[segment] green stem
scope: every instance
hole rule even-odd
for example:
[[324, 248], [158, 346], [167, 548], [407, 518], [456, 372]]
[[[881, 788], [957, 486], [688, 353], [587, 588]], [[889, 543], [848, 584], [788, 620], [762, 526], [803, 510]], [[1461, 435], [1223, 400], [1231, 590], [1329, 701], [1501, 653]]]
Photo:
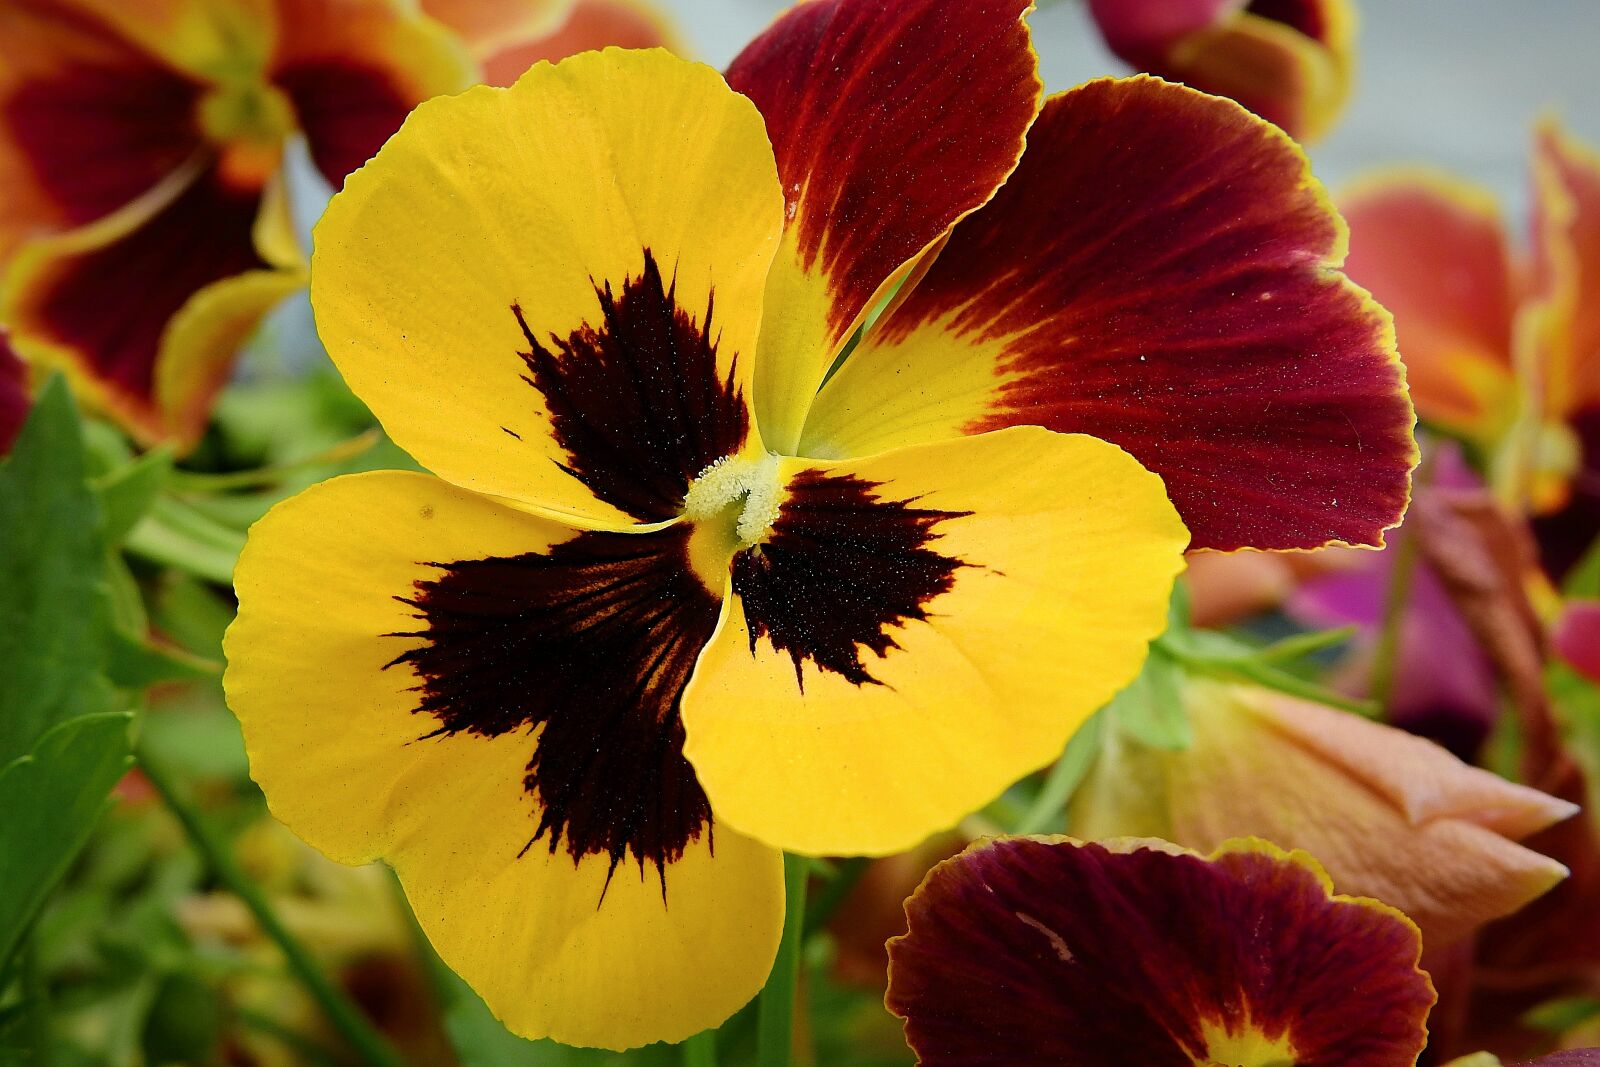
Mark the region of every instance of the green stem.
[[234, 1016], [239, 1023], [275, 1039], [297, 1055], [301, 1062], [315, 1064], [319, 1067], [338, 1067], [339, 1059], [311, 1038], [289, 1028], [266, 1014], [246, 1009], [235, 1009]]
[[759, 998], [758, 1011], [757, 1067], [791, 1067], [794, 1036], [794, 1006], [798, 983], [805, 911], [805, 897], [810, 865], [808, 858], [786, 854], [784, 858], [786, 914], [780, 944], [772, 970]]
[[326, 1015], [330, 1023], [362, 1061], [372, 1067], [405, 1067], [404, 1062], [376, 1031], [344, 992], [331, 982], [319, 964], [282, 923], [260, 887], [239, 866], [224, 843], [207, 826], [198, 811], [158, 761], [152, 761], [143, 746], [137, 754], [144, 773], [216, 877], [245, 904], [267, 936], [280, 948], [293, 972]]
[[1107, 714], [1103, 711], [1095, 714], [1079, 728], [1047, 775], [1036, 799], [1026, 813], [1012, 825], [1016, 834], [1026, 835], [1061, 831], [1064, 827], [1064, 812], [1073, 795], [1088, 773], [1099, 751]]
[[850, 893], [870, 866], [871, 860], [867, 857], [850, 857], [839, 862], [832, 878], [828, 880], [816, 897], [808, 902], [804, 914], [803, 936], [807, 937], [823, 928]]
[[705, 1031], [689, 1038], [681, 1044], [683, 1067], [717, 1067], [717, 1031], [714, 1029]]
[[49, 1016], [48, 989], [35, 944], [35, 934], [30, 931], [25, 937], [20, 954], [23, 997], [26, 1003], [28, 1038], [32, 1051], [31, 1062], [46, 1067], [55, 1061]]
[[349, 460], [371, 449], [381, 438], [380, 430], [373, 428], [307, 457], [276, 465], [247, 470], [218, 473], [199, 472], [177, 469], [170, 474], [170, 483], [175, 489], [188, 492], [213, 493], [275, 486], [296, 473]]
[[[1419, 556], [1419, 546], [1415, 536], [1408, 536], [1394, 548], [1395, 556], [1385, 597], [1381, 627], [1375, 649], [1368, 687], [1369, 697], [1381, 714], [1387, 713], [1394, 683], [1406, 609], [1409, 603], [1412, 583]], [[1414, 475], [1416, 490], [1425, 489], [1430, 480], [1432, 452], [1427, 450]]]

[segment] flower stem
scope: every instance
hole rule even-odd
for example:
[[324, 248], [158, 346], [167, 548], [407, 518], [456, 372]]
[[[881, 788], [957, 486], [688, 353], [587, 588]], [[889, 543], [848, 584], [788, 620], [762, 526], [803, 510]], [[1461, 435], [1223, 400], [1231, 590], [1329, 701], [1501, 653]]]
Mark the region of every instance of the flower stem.
[[405, 1067], [404, 1062], [372, 1026], [343, 991], [333, 984], [309, 952], [295, 939], [276, 914], [262, 889], [241, 869], [226, 846], [205, 823], [197, 809], [158, 760], [153, 760], [142, 745], [137, 754], [142, 770], [215, 876], [247, 906], [265, 934], [279, 947], [295, 975], [324, 1012], [333, 1027], [368, 1067]]
[[805, 897], [810, 865], [808, 858], [786, 854], [784, 858], [785, 874], [785, 920], [778, 952], [766, 985], [760, 995], [758, 1009], [757, 1066], [762, 1067], [791, 1067], [794, 1027], [794, 1006], [799, 974], [805, 911]]
[[824, 927], [857, 884], [871, 863], [869, 857], [850, 857], [839, 862], [833, 876], [816, 896], [806, 903], [803, 933], [808, 937]]
[[681, 1046], [683, 1067], [717, 1067], [717, 1048], [716, 1043], [717, 1031], [712, 1029], [693, 1036], [684, 1041]]
[[[1394, 554], [1368, 685], [1369, 699], [1377, 706], [1380, 715], [1386, 715], [1389, 710], [1407, 609], [1410, 602], [1414, 575], [1418, 563], [1419, 547], [1416, 536], [1405, 536], [1403, 540], [1391, 549]], [[1433, 452], [1427, 450], [1413, 475], [1414, 491], [1425, 490], [1431, 481]]]

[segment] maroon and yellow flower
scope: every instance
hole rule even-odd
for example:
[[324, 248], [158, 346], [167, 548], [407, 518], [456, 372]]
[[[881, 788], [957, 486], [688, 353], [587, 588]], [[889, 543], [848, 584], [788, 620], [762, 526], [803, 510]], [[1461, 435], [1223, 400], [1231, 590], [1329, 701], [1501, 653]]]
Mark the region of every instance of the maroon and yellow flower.
[[1434, 171], [1409, 170], [1377, 175], [1352, 190], [1342, 203], [1355, 233], [1348, 270], [1394, 312], [1414, 397], [1423, 419], [1469, 441], [1485, 455], [1495, 485], [1505, 499], [1533, 515], [1546, 566], [1559, 577], [1600, 534], [1600, 167], [1600, 154], [1571, 138], [1554, 122], [1544, 122], [1535, 133], [1532, 164], [1534, 216], [1529, 246], [1521, 253], [1510, 246], [1493, 194]]
[[278, 167], [287, 137], [302, 134], [318, 169], [335, 186], [371, 155], [418, 101], [470, 84], [471, 66], [449, 33], [391, 0], [11, 0], [0, 9], [0, 186], [0, 261], [10, 259], [0, 306], [16, 349], [28, 361], [65, 367], [83, 393], [146, 441], [192, 442], [240, 344], [275, 303], [304, 282], [304, 259], [292, 233]]
[[1284, 1067], [1410, 1067], [1424, 1047], [1434, 989], [1419, 965], [1419, 930], [1400, 912], [1375, 900], [1333, 894], [1333, 883], [1313, 858], [1252, 839], [1232, 840], [1205, 857], [1155, 840], [1124, 839], [1090, 844], [1059, 837], [1000, 839], [982, 843], [934, 869], [906, 906], [909, 933], [890, 942], [888, 1008], [904, 1019], [907, 1039], [927, 1067], [1052, 1063], [1089, 1067]]
[[1110, 50], [1137, 69], [1180, 81], [1207, 92], [1232, 98], [1301, 140], [1313, 140], [1328, 131], [1349, 98], [1354, 66], [1355, 14], [1350, 0], [1090, 0], [1089, 8]]
[[[311, 298], [332, 359], [396, 440], [436, 475], [380, 473], [333, 480], [279, 506], [254, 529], [236, 575], [241, 614], [229, 634], [227, 690], [276, 815], [336, 859], [391, 861], [439, 952], [516, 1032], [615, 1047], [684, 1037], [723, 1020], [763, 983], [784, 911], [780, 851], [881, 854], [907, 849], [1056, 756], [1075, 726], [1135, 675], [1164, 615], [1187, 536], [1216, 547], [1305, 548], [1336, 540], [1376, 544], [1403, 511], [1415, 445], [1386, 315], [1336, 272], [1344, 232], [1292, 142], [1233, 104], [1152, 79], [1095, 82], [1041, 103], [1022, 0], [817, 0], [785, 14], [721, 76], [660, 51], [591, 53], [534, 68], [514, 85], [426, 103], [334, 200], [318, 230]], [[830, 368], [873, 308], [906, 284], [825, 385]]]
[[1193, 730], [1193, 744], [1182, 751], [1155, 750], [1113, 729], [1090, 776], [1074, 799], [1070, 826], [1085, 837], [1158, 836], [1191, 848], [1209, 849], [1234, 836], [1257, 835], [1317, 854], [1340, 886], [1392, 903], [1417, 922], [1431, 947], [1443, 947], [1493, 919], [1510, 914], [1554, 887], [1568, 872], [1560, 863], [1515, 843], [1575, 813], [1576, 806], [1463, 763], [1434, 743], [1346, 712], [1257, 688], [1190, 677], [1184, 685], [1184, 706]]

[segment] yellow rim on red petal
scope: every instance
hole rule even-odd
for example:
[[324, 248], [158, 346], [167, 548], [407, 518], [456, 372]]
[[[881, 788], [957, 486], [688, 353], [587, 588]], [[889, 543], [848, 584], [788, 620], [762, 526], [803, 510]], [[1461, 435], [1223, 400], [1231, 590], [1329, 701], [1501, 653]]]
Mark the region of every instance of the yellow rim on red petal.
[[1600, 406], [1600, 215], [1600, 151], [1570, 136], [1554, 119], [1546, 119], [1536, 129], [1533, 159], [1534, 220], [1529, 334], [1525, 335], [1532, 347], [1529, 370], [1541, 387], [1544, 417], [1554, 420]]
[[[770, 968], [783, 918], [782, 856], [701, 814], [679, 826], [692, 772], [650, 792], [653, 746], [670, 742], [675, 711], [661, 703], [661, 719], [596, 722], [640, 681], [692, 670], [693, 643], [663, 659], [663, 643], [627, 629], [626, 619], [648, 619], [676, 582], [696, 580], [671, 564], [671, 534], [582, 533], [422, 475], [385, 472], [335, 479], [281, 504], [253, 528], [235, 577], [241, 612], [226, 637], [228, 700], [243, 726], [252, 771], [276, 817], [330, 857], [349, 864], [384, 858], [396, 869], [429, 940], [515, 1033], [613, 1049], [684, 1037], [721, 1022], [758, 990]], [[507, 635], [523, 625], [539, 629], [551, 654], [572, 660], [533, 663], [538, 680], [519, 674], [530, 662]], [[550, 597], [518, 598], [526, 582], [564, 581], [565, 609]], [[599, 642], [616, 619], [623, 619], [626, 655], [607, 657]], [[518, 717], [539, 698], [550, 698], [541, 724]], [[704, 593], [704, 629], [716, 623], [716, 600]], [[643, 805], [608, 814], [603, 806], [618, 797]], [[626, 579], [597, 585], [606, 568], [620, 568]], [[441, 673], [440, 663], [473, 668]]]
[[185, 448], [199, 437], [214, 393], [221, 387], [238, 349], [263, 317], [280, 300], [305, 282], [302, 270], [276, 268], [264, 252], [282, 253], [286, 242], [274, 217], [261, 217], [259, 197], [232, 189], [214, 170], [190, 167], [176, 173], [128, 206], [88, 226], [29, 244], [11, 263], [0, 300], [0, 316], [12, 330], [14, 346], [27, 360], [64, 369], [87, 398], [113, 415], [143, 442], [170, 440]]
[[814, 395], [838, 352], [870, 309], [956, 222], [988, 200], [1018, 163], [1028, 128], [1038, 109], [1041, 84], [1025, 16], [1031, 0], [899, 0], [815, 0], [792, 7], [742, 52], [728, 68], [729, 84], [755, 101], [766, 119], [785, 199], [787, 227], [769, 279], [757, 377], [758, 416], [769, 447], [792, 454]]
[[675, 472], [661, 484], [659, 455], [698, 433], [724, 438], [690, 450], [701, 465], [760, 444], [745, 415], [766, 277], [782, 224], [782, 202], [761, 116], [713, 71], [660, 52], [605, 51], [534, 67], [511, 89], [480, 88], [421, 106], [372, 162], [351, 178], [316, 230], [311, 296], [321, 334], [338, 368], [399, 444], [434, 472], [463, 487], [516, 499], [589, 523], [651, 522], [676, 515], [685, 483], [703, 468]]
[[1013, 781], [1056, 757], [1077, 726], [1139, 672], [1150, 639], [1160, 632], [1187, 536], [1157, 478], [1116, 447], [1092, 438], [1021, 427], [943, 444], [913, 447], [846, 462], [779, 460], [775, 520], [766, 538], [730, 564], [726, 613], [684, 697], [685, 749], [720, 819], [774, 846], [809, 854], [886, 853], [904, 849], [990, 800]]
[[1032, 128], [1021, 164], [991, 201], [959, 223], [914, 288], [902, 292], [823, 387], [805, 425], [800, 454], [836, 458], [1024, 423], [1093, 435], [1122, 446], [1163, 479], [1198, 548], [1310, 549], [1332, 542], [1377, 545], [1404, 513], [1416, 457], [1411, 410], [1388, 313], [1337, 270], [1346, 250], [1346, 231], [1300, 149], [1284, 133], [1235, 104], [1151, 77], [1097, 80], [1049, 98]]
[[1075, 1067], [1285, 1067], [1292, 1064], [1386, 1067], [1414, 1064], [1427, 1039], [1426, 1019], [1436, 998], [1429, 976], [1418, 966], [1423, 939], [1402, 913], [1374, 899], [1337, 895], [1324, 869], [1306, 852], [1286, 852], [1260, 839], [1232, 839], [1205, 857], [1157, 840], [1129, 839], [1089, 842], [1058, 838], [1002, 838], [980, 843], [935, 868], [906, 905], [908, 933], [890, 941], [888, 1008], [906, 1021], [906, 1037], [926, 1067], [974, 1067], [979, 1064], [1071, 1064]]

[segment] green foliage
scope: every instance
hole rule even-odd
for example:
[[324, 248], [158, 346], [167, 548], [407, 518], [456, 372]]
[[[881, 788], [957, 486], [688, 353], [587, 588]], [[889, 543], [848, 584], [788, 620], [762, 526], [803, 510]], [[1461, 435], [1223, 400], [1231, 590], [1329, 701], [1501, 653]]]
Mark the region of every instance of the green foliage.
[[130, 716], [115, 712], [120, 700], [104, 669], [114, 647], [128, 649], [113, 627], [100, 506], [87, 480], [88, 462], [75, 407], [63, 382], [57, 378], [44, 388], [11, 454], [0, 467], [0, 671], [8, 681], [0, 690], [0, 870], [0, 962], [9, 959], [48, 894], [82, 848], [129, 761]]
[[678, 1047], [658, 1044], [624, 1053], [572, 1048], [548, 1040], [530, 1041], [510, 1033], [493, 1015], [481, 999], [463, 982], [452, 974], [448, 978], [449, 1002], [445, 1016], [446, 1029], [462, 1067], [674, 1067], [682, 1061]]
[[130, 713], [104, 713], [74, 718], [51, 728], [30, 753], [11, 761], [0, 774], [0, 860], [0, 962], [8, 959], [46, 898], [84, 844], [107, 806], [109, 794], [132, 761], [129, 741]]
[[7, 683], [0, 687], [0, 764], [28, 754], [47, 730], [71, 717], [116, 709], [115, 691], [99, 669], [109, 640], [110, 624], [99, 505], [87, 482], [86, 460], [75, 407], [64, 383], [58, 378], [46, 385], [5, 463], [0, 464], [0, 663]]

